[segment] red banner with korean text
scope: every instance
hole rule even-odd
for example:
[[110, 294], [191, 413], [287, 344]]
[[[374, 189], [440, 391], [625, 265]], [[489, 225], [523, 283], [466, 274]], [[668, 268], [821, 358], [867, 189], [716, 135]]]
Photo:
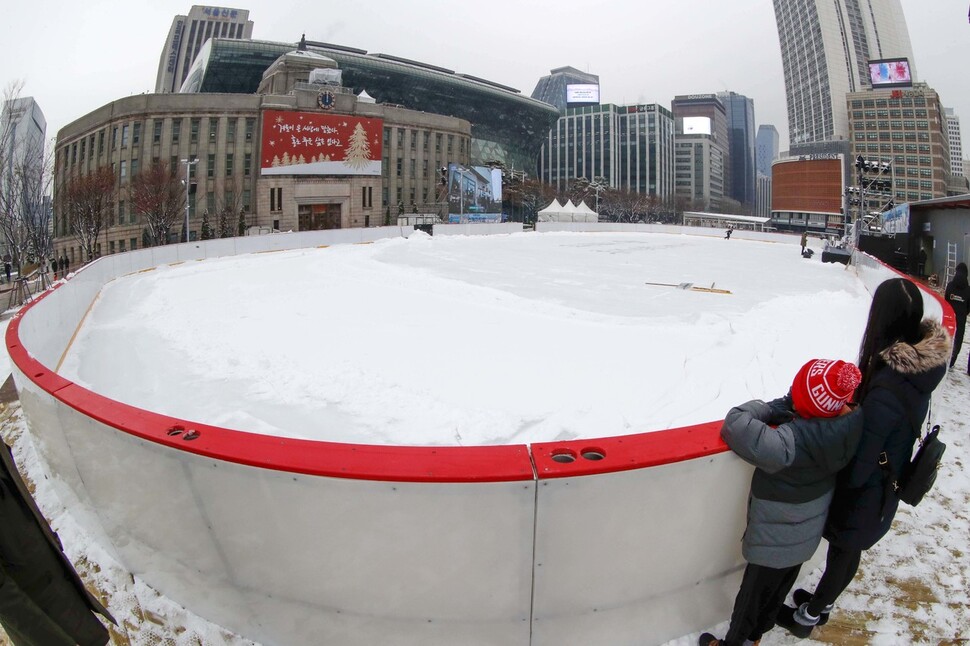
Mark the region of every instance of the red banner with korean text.
[[383, 121], [379, 119], [309, 112], [265, 110], [263, 115], [261, 155], [261, 175], [381, 175]]

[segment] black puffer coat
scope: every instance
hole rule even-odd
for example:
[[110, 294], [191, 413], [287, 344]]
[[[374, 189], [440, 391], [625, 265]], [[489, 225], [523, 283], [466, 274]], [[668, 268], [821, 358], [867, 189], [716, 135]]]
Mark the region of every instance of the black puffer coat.
[[885, 363], [870, 379], [869, 390], [861, 402], [864, 413], [864, 430], [854, 458], [839, 475], [824, 535], [829, 542], [848, 550], [869, 549], [889, 531], [900, 500], [885, 491], [885, 473], [878, 463], [883, 451], [897, 474], [911, 458], [918, 430], [913, 428], [913, 420], [925, 420], [931, 394], [946, 374], [950, 353], [950, 337], [938, 323], [924, 320], [921, 340], [912, 345], [899, 341], [880, 354]]

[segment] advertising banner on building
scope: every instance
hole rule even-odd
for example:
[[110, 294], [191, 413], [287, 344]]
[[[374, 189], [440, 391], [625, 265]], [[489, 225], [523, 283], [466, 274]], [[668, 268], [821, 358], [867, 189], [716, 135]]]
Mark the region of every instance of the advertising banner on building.
[[448, 189], [449, 223], [482, 222], [500, 222], [505, 220], [502, 211], [502, 178], [500, 170], [482, 166], [468, 167], [451, 163], [448, 167]]
[[883, 233], [892, 234], [900, 233], [901, 234], [909, 234], [910, 220], [910, 204], [899, 205], [888, 211], [882, 213], [882, 229]]
[[306, 112], [265, 110], [263, 116], [261, 155], [261, 175], [381, 175], [383, 121], [379, 119]]

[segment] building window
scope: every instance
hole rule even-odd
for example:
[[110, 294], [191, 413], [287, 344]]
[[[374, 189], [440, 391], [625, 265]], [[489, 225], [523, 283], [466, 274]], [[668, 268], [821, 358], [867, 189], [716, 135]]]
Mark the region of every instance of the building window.
[[129, 144], [129, 127], [126, 123], [122, 128], [121, 147], [126, 148]]
[[440, 134], [436, 134], [436, 139], [435, 150], [437, 153], [441, 153], [442, 135]]
[[105, 134], [104, 130], [99, 132], [98, 142], [98, 153], [99, 155], [103, 154], [104, 150], [104, 144]]
[[207, 177], [212, 179], [215, 175], [215, 154], [210, 153], [207, 157]]
[[137, 122], [133, 124], [132, 143], [134, 147], [140, 143], [141, 126], [141, 122]]
[[208, 191], [206, 197], [206, 209], [210, 215], [215, 214], [215, 196], [213, 191]]
[[126, 250], [125, 246], [126, 242], [123, 239], [118, 241], [119, 251], [119, 252], [124, 253]]
[[277, 212], [282, 211], [282, 187], [276, 187], [274, 188], [270, 188], [270, 212]]
[[233, 173], [233, 157], [234, 157], [233, 153], [227, 153], [225, 161], [225, 173], [227, 177], [231, 176]]
[[125, 200], [119, 200], [118, 205], [117, 219], [117, 223], [120, 225], [124, 224]]
[[127, 169], [128, 169], [126, 160], [121, 160], [119, 168], [120, 168], [119, 176], [123, 181], [127, 176]]
[[368, 186], [362, 188], [362, 208], [372, 208], [372, 187]]
[[244, 175], [248, 178], [251, 174], [252, 158], [252, 154], [248, 152], [244, 154]]
[[235, 142], [236, 123], [236, 119], [229, 118], [227, 122], [227, 142]]
[[190, 122], [190, 143], [194, 144], [198, 142], [199, 137], [200, 125], [201, 120], [198, 118], [192, 118]]
[[130, 169], [132, 177], [133, 176], [137, 175], [139, 171], [139, 159], [131, 159], [131, 167]]
[[136, 250], [137, 248], [137, 238], [131, 238], [129, 241], [131, 250]]
[[255, 119], [251, 118], [247, 118], [245, 124], [245, 140], [248, 142], [252, 140], [254, 131]]
[[209, 143], [212, 144], [216, 142], [218, 125], [218, 119], [210, 116], [209, 123]]
[[114, 255], [115, 251], [115, 240], [114, 242], [113, 240], [109, 242], [109, 253]]
[[112, 127], [112, 137], [111, 146], [113, 150], [117, 149], [118, 143], [118, 127]]
[[173, 120], [172, 127], [172, 144], [178, 144], [180, 139], [181, 123], [181, 119]]
[[243, 211], [247, 212], [251, 212], [251, 192], [248, 188], [243, 190], [242, 197], [242, 207]]
[[159, 119], [153, 122], [153, 137], [152, 141], [154, 145], [160, 143], [161, 137], [162, 127], [162, 123]]

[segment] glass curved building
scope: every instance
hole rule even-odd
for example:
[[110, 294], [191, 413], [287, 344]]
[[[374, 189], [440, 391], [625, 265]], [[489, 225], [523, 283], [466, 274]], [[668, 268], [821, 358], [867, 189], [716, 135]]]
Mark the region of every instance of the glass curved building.
[[[471, 163], [484, 165], [496, 163], [534, 173], [540, 148], [560, 114], [555, 107], [523, 95], [516, 89], [444, 68], [384, 54], [330, 44], [306, 41], [307, 50], [333, 59], [342, 71], [342, 83], [356, 94], [365, 91], [379, 103], [394, 104], [412, 110], [460, 118], [472, 124]], [[283, 54], [294, 49], [294, 43], [248, 40], [210, 39], [200, 51], [180, 91], [184, 93], [255, 93], [267, 68]]]

